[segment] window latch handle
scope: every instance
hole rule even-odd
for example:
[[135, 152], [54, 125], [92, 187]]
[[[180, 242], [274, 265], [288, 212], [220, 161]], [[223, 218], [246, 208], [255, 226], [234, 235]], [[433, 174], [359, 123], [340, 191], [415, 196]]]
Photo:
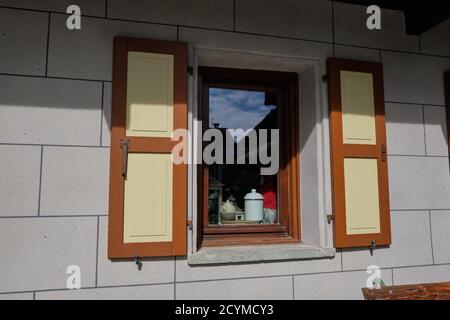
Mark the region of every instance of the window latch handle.
[[128, 152], [130, 145], [130, 140], [128, 139], [121, 139], [121, 143], [120, 141], [122, 151], [121, 168], [121, 170], [122, 176], [126, 177], [127, 173]]

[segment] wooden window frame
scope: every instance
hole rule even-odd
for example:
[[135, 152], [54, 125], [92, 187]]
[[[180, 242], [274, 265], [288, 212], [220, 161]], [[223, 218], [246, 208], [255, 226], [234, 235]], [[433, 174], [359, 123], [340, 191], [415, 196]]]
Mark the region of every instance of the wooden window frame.
[[170, 140], [172, 138], [126, 136], [127, 75], [128, 63], [128, 52], [133, 51], [166, 54], [174, 55], [173, 130], [180, 128], [187, 128], [187, 44], [169, 41], [116, 37], [114, 43], [111, 127], [110, 169], [109, 206], [108, 239], [108, 259], [183, 255], [187, 254], [187, 232], [186, 228], [187, 202], [187, 164], [173, 164], [173, 178], [172, 231], [172, 241], [158, 242], [124, 243], [124, 205], [125, 179], [122, 171], [127, 162], [123, 157], [121, 142], [125, 137], [129, 142], [128, 153], [158, 153], [171, 154], [173, 147], [179, 142]]
[[298, 75], [295, 73], [209, 67], [198, 67], [198, 113], [203, 125], [203, 131], [209, 127], [209, 119], [208, 115], [209, 103], [208, 88], [213, 87], [267, 91], [272, 90], [277, 91], [282, 100], [282, 108], [286, 110], [280, 113], [278, 121], [279, 125], [286, 124], [285, 129], [280, 129], [280, 142], [283, 141], [285, 147], [280, 146], [280, 169], [278, 173], [278, 209], [281, 225], [277, 224], [270, 225], [214, 226], [208, 225], [208, 166], [204, 164], [198, 165], [198, 216], [197, 243], [198, 247], [205, 246], [247, 245], [256, 244], [295, 243], [300, 241], [300, 218], [299, 161], [298, 96]]
[[[330, 114], [330, 137], [331, 147], [332, 189], [334, 240], [336, 248], [361, 247], [367, 247], [383, 245], [389, 245], [391, 241], [390, 215], [386, 139], [386, 127], [384, 103], [383, 72], [382, 64], [378, 63], [334, 58], [328, 58], [328, 78]], [[380, 203], [380, 233], [348, 235], [346, 229], [345, 193], [344, 184], [344, 157], [351, 158], [366, 158], [377, 159], [378, 179]], [[350, 71], [368, 73], [373, 75], [376, 139], [376, 145], [350, 144], [344, 144], [343, 136], [340, 71]]]

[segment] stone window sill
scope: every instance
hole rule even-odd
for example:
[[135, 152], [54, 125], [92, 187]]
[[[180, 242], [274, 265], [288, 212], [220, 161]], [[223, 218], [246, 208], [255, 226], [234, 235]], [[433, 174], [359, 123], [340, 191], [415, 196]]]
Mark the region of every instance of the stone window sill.
[[290, 260], [303, 260], [327, 258], [333, 258], [336, 252], [335, 248], [326, 248], [302, 244], [279, 244], [277, 245], [236, 246], [230, 247], [208, 247], [202, 248], [195, 253], [188, 256], [188, 264], [193, 266], [200, 265], [225, 264], [240, 263], [263, 262]]

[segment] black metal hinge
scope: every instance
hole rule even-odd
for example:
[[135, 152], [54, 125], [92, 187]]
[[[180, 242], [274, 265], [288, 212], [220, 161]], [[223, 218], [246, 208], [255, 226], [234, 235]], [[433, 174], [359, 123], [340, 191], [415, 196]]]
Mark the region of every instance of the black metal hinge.
[[327, 218], [328, 225], [329, 224], [333, 223], [331, 222], [334, 221], [334, 216], [332, 215], [328, 215], [326, 216]]

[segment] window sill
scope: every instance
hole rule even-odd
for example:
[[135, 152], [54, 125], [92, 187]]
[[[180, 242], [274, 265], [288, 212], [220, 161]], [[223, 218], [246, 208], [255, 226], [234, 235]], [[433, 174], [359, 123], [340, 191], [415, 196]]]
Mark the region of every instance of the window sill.
[[198, 265], [225, 264], [239, 263], [264, 262], [290, 260], [305, 260], [310, 259], [333, 258], [336, 252], [335, 248], [325, 248], [302, 244], [279, 244], [277, 245], [265, 245], [222, 247], [208, 247], [202, 248], [197, 252], [188, 256], [188, 264], [193, 266]]

